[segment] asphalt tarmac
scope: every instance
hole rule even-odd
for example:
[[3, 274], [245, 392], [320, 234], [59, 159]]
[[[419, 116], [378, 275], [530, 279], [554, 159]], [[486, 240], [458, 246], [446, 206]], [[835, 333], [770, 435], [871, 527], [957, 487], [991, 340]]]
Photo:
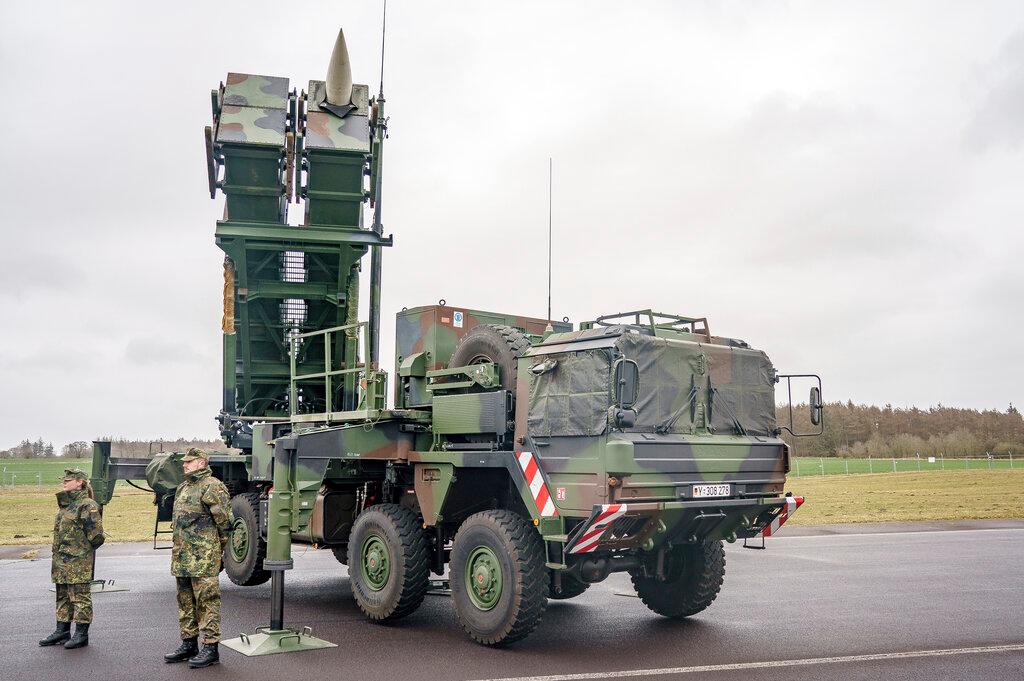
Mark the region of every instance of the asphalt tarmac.
[[[338, 644], [334, 649], [250, 658], [222, 648], [220, 666], [201, 671], [164, 663], [161, 656], [178, 645], [173, 579], [169, 574], [169, 553], [141, 544], [109, 545], [100, 550], [97, 574], [131, 591], [95, 595], [91, 646], [75, 651], [38, 647], [36, 641], [53, 630], [53, 606], [47, 551], [36, 561], [10, 559], [16, 550], [0, 552], [0, 679], [103, 679], [400, 679], [404, 681], [506, 679], [723, 679], [921, 679], [1020, 680], [1024, 672], [1024, 521], [888, 526], [834, 526], [818, 529], [787, 528], [761, 552], [727, 545], [727, 574], [722, 593], [709, 609], [686, 621], [674, 622], [650, 613], [634, 595], [627, 576], [615, 575], [572, 601], [551, 602], [542, 622], [530, 637], [506, 649], [488, 649], [472, 643], [457, 626], [449, 597], [430, 595], [418, 611], [397, 625], [383, 626], [366, 622], [352, 600], [346, 571], [329, 552], [295, 547], [296, 568], [287, 574], [285, 615], [289, 626], [312, 626], [314, 634]], [[224, 637], [268, 623], [269, 585], [242, 589], [222, 577]]]

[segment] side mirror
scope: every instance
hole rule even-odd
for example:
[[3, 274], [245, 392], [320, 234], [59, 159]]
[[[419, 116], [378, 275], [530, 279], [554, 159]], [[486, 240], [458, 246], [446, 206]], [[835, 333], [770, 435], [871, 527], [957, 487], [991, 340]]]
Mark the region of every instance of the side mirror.
[[[815, 374], [778, 374], [775, 379], [775, 383], [785, 383], [784, 393], [785, 403], [779, 403], [780, 407], [784, 405], [788, 415], [788, 424], [778, 423], [778, 432], [787, 431], [794, 437], [809, 437], [822, 435], [824, 430], [823, 422], [824, 418], [823, 405], [821, 394], [821, 377]], [[794, 424], [793, 385], [794, 378], [798, 381], [809, 381], [813, 383], [810, 389], [809, 401], [810, 423], [814, 428], [813, 432], [796, 432]]]
[[810, 390], [809, 400], [810, 418], [812, 425], [817, 426], [821, 425], [823, 405], [821, 399], [821, 389], [817, 386], [813, 386]]
[[638, 398], [639, 388], [639, 371], [637, 363], [628, 359], [619, 359], [614, 366], [614, 399], [616, 406], [625, 409], [631, 409], [635, 404]]

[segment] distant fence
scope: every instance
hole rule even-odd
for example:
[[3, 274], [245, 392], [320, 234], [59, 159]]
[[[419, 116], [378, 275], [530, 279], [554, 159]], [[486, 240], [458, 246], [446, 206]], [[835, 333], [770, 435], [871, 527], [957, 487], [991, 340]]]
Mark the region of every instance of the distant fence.
[[1024, 468], [1020, 458], [1015, 459], [1012, 453], [990, 454], [976, 457], [950, 458], [943, 455], [899, 458], [873, 458], [795, 457], [791, 460], [790, 475], [796, 477], [882, 473], [900, 473], [948, 470], [952, 471], [965, 470], [987, 470]]

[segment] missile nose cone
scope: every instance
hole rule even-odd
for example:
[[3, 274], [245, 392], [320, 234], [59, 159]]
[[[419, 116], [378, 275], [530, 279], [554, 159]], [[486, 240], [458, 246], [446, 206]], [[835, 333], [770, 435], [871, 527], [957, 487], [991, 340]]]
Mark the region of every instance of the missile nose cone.
[[343, 106], [350, 103], [352, 94], [352, 78], [350, 61], [343, 30], [340, 28], [329, 64], [325, 85], [327, 102], [336, 106]]

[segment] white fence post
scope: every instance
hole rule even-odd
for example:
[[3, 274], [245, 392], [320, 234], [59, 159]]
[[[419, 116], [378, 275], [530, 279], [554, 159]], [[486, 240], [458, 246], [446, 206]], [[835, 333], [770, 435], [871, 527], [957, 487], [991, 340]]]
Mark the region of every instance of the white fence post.
[[1012, 454], [1012, 450], [1008, 450], [1010, 465], [1011, 470], [1013, 467], [1013, 461]]
[[944, 470], [944, 453], [940, 453], [940, 465], [942, 470]]
[[[846, 474], [849, 475], [849, 460], [845, 458], [845, 466]], [[1011, 461], [1012, 463], [1012, 459], [1011, 457]], [[1011, 466], [1012, 468], [1012, 464], [1011, 462]]]
[[873, 473], [873, 465], [872, 460], [870, 454], [869, 456], [869, 473]]
[[897, 471], [897, 466], [895, 457], [894, 456], [892, 460], [893, 462], [893, 472], [896, 473]]
[[824, 469], [823, 458], [819, 458], [819, 463], [821, 470], [821, 475], [824, 476], [825, 474]]

